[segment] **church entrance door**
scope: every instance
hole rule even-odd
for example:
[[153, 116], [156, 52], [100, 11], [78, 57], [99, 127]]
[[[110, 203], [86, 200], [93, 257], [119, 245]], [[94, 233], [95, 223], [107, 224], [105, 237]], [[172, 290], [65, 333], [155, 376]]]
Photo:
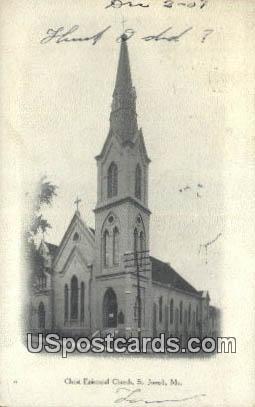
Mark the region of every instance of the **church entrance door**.
[[115, 293], [113, 289], [109, 287], [105, 293], [103, 301], [103, 326], [108, 328], [112, 328], [117, 327], [117, 315], [118, 311], [117, 298]]

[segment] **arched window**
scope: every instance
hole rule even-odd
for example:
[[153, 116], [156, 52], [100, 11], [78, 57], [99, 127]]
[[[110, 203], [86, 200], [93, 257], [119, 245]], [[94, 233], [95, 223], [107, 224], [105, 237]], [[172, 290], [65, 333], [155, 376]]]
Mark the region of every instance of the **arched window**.
[[142, 230], [140, 233], [140, 250], [142, 253], [145, 249], [145, 242], [144, 233]]
[[174, 303], [173, 299], [171, 299], [170, 304], [170, 324], [173, 324], [174, 318]]
[[134, 252], [136, 253], [138, 250], [138, 232], [136, 228], [135, 227], [134, 234]]
[[141, 266], [143, 266], [145, 258], [145, 244], [144, 233], [145, 232], [141, 231], [139, 237], [139, 244], [140, 248], [139, 246], [140, 253], [138, 257], [139, 257], [139, 261]]
[[67, 321], [69, 317], [69, 299], [68, 290], [68, 286], [69, 285], [65, 284], [64, 293], [64, 317], [65, 321]]
[[45, 308], [43, 302], [40, 302], [38, 309], [38, 324], [39, 328], [43, 328], [44, 330], [45, 326]]
[[103, 261], [104, 267], [108, 267], [110, 262], [110, 238], [108, 230], [105, 230], [104, 234], [103, 235]]
[[191, 304], [189, 304], [188, 313], [188, 324], [192, 323], [191, 322]]
[[107, 192], [108, 198], [110, 198], [118, 195], [118, 170], [117, 165], [113, 162], [112, 162], [108, 170], [107, 179]]
[[162, 310], [163, 302], [162, 295], [159, 299], [159, 322], [162, 322], [162, 313], [163, 315]]
[[78, 317], [78, 281], [76, 276], [73, 276], [71, 280], [71, 319], [77, 319]]
[[183, 303], [184, 302], [180, 301], [180, 324], [182, 324], [183, 316]]
[[43, 274], [41, 278], [41, 288], [46, 288], [46, 276]]
[[38, 278], [39, 284], [39, 288], [41, 289], [46, 288], [46, 286], [47, 278], [45, 274], [43, 274]]
[[119, 263], [119, 231], [117, 227], [116, 226], [113, 230], [113, 263], [114, 265], [118, 265]]
[[84, 322], [85, 309], [84, 304], [85, 306], [85, 289], [84, 282], [81, 282], [81, 286], [80, 299], [80, 318], [81, 322]]
[[135, 174], [135, 197], [139, 199], [141, 199], [141, 191], [142, 173], [141, 168], [139, 164], [137, 164]]

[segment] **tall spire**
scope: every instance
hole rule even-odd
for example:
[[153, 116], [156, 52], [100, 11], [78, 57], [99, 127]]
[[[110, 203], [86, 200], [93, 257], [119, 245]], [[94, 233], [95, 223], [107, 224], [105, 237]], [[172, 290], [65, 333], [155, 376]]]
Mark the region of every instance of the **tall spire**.
[[132, 141], [138, 129], [137, 123], [136, 104], [136, 96], [135, 89], [132, 85], [131, 73], [130, 68], [127, 44], [127, 38], [124, 33], [121, 37], [121, 41], [119, 61], [118, 66], [115, 86], [113, 94], [112, 110], [110, 117], [110, 127], [112, 132], [124, 142]]
[[124, 33], [121, 37], [121, 44], [117, 74], [115, 86], [114, 94], [119, 91], [121, 90], [130, 89], [132, 88], [132, 83], [128, 51], [126, 37]]

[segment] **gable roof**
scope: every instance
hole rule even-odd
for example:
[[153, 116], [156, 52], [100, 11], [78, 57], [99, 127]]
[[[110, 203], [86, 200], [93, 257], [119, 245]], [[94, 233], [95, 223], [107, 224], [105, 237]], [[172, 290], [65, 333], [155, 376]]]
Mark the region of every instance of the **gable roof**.
[[80, 211], [76, 210], [70, 223], [58, 247], [54, 260], [54, 264], [55, 266], [64, 248], [66, 242], [72, 230], [76, 223], [76, 222], [80, 224], [84, 232], [86, 232], [87, 236], [89, 236], [90, 241], [94, 244], [95, 239], [95, 235], [92, 228], [88, 227], [85, 223], [81, 218]]
[[175, 288], [186, 291], [193, 294], [199, 294], [197, 290], [183, 278], [167, 263], [163, 262], [160, 260], [154, 257], [150, 256], [150, 258], [152, 265], [152, 280], [156, 282], [159, 282], [163, 284], [169, 284], [173, 286]]
[[71, 251], [68, 257], [65, 262], [63, 267], [60, 273], [63, 274], [70, 263], [71, 260], [77, 255], [86, 266], [88, 266], [88, 264], [82, 252], [76, 245]]

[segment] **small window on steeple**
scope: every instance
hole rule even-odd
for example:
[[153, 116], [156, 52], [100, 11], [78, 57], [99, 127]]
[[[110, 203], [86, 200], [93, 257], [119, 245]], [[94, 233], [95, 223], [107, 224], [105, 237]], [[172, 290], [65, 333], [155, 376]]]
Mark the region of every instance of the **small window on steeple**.
[[78, 241], [79, 239], [79, 235], [76, 231], [73, 237], [73, 241]]
[[118, 170], [117, 165], [113, 162], [112, 162], [108, 170], [107, 179], [107, 192], [108, 198], [113, 198], [111, 197], [117, 196], [118, 192]]
[[137, 164], [135, 174], [135, 197], [139, 199], [141, 199], [141, 189], [142, 177], [142, 173], [141, 168], [139, 164]]

